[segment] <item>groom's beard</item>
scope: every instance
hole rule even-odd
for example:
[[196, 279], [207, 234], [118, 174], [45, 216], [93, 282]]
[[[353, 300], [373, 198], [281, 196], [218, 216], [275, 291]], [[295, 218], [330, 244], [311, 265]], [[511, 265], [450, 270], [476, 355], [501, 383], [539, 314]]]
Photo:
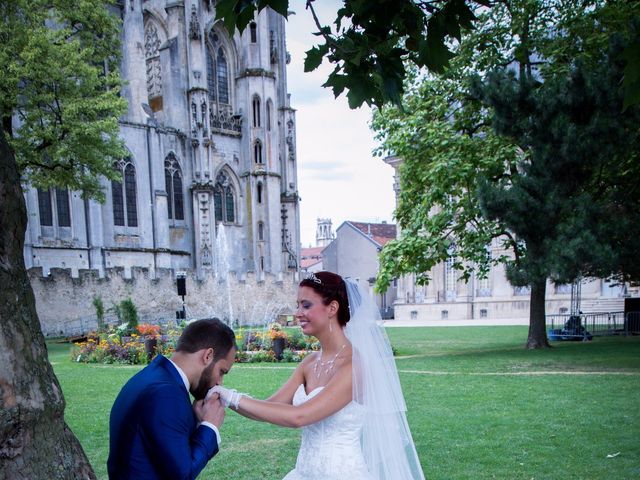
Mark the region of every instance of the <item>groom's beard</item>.
[[211, 381], [213, 369], [215, 364], [213, 361], [209, 366], [204, 369], [201, 375], [195, 388], [191, 390], [191, 393], [196, 400], [204, 399], [209, 389], [214, 386]]

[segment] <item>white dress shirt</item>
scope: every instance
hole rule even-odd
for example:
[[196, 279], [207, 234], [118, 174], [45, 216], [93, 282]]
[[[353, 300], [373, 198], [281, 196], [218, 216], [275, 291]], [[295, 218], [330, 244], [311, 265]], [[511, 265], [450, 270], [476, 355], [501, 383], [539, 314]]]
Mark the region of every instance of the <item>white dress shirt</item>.
[[[190, 386], [189, 381], [186, 375], [180, 367], [174, 362], [170, 359], [168, 359], [174, 367], [175, 367], [181, 378], [188, 393], [190, 390]], [[199, 423], [212, 429], [213, 429], [217, 439], [218, 447], [221, 443], [221, 437], [218, 429], [215, 425], [207, 421], [203, 421]]]

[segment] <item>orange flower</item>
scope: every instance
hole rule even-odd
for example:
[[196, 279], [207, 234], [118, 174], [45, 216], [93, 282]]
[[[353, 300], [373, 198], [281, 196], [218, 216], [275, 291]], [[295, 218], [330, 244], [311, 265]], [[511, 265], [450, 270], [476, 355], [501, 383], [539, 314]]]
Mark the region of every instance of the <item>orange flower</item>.
[[273, 340], [277, 338], [288, 338], [287, 334], [286, 333], [278, 323], [272, 323], [269, 328], [268, 333], [269, 337]]
[[136, 328], [138, 332], [146, 338], [151, 338], [149, 339], [156, 338], [160, 333], [160, 326], [147, 323], [142, 323], [144, 324], [139, 324]]

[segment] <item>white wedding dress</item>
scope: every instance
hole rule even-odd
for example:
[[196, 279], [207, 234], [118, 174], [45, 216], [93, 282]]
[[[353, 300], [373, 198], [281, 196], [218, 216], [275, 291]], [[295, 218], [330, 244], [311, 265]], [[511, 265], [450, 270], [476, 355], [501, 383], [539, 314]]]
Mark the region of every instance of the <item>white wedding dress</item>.
[[[373, 480], [373, 476], [368, 472], [363, 455], [360, 440], [361, 433], [364, 421], [364, 408], [356, 402], [352, 402], [344, 408], [332, 415], [318, 422], [302, 428], [302, 439], [295, 469], [287, 474], [283, 480]], [[294, 406], [300, 405], [319, 393], [325, 387], [319, 387], [307, 394], [304, 385], [300, 385], [294, 395], [293, 402]]]

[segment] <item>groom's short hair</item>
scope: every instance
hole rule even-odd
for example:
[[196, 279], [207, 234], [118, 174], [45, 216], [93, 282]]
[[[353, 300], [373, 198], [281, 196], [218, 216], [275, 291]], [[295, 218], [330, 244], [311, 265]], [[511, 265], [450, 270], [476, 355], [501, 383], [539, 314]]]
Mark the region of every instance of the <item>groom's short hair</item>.
[[181, 352], [194, 353], [202, 349], [213, 348], [214, 352], [214, 362], [226, 356], [233, 347], [237, 348], [234, 333], [232, 329], [217, 318], [211, 318], [193, 321], [187, 325], [177, 342], [175, 352]]

